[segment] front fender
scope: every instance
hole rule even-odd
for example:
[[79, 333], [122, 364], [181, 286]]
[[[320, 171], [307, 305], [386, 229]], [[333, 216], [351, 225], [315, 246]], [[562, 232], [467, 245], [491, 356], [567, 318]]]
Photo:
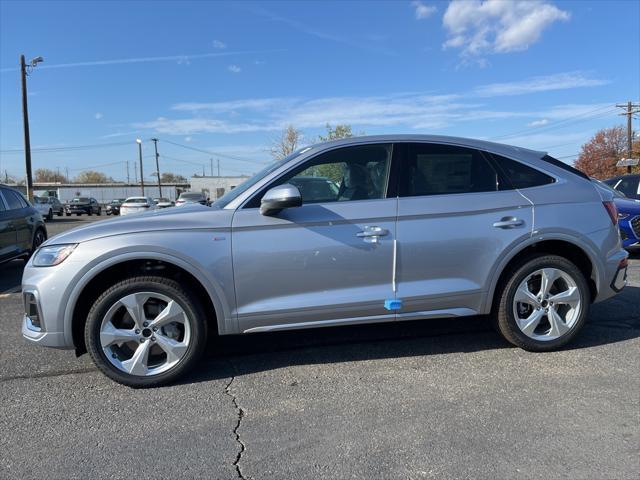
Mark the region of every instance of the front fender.
[[178, 251], [164, 247], [147, 245], [139, 246], [124, 246], [117, 249], [104, 252], [91, 260], [81, 269], [77, 273], [69, 283], [70, 289], [65, 295], [67, 301], [63, 308], [64, 328], [65, 340], [69, 346], [73, 344], [72, 324], [74, 311], [80, 296], [85, 287], [99, 274], [112, 266], [132, 260], [160, 260], [174, 265], [186, 271], [199, 281], [207, 292], [215, 310], [219, 334], [232, 333], [237, 329], [235, 318], [231, 315], [232, 308], [228, 301], [229, 295], [224, 288], [228, 289], [229, 282], [214, 277], [203, 269], [199, 262]]

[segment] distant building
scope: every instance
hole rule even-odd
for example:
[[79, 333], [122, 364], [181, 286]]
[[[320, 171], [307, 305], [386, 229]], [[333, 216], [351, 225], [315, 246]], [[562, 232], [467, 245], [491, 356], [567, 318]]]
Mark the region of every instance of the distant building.
[[[104, 204], [111, 202], [113, 199], [126, 198], [132, 196], [138, 196], [142, 195], [140, 184], [111, 183], [93, 184], [65, 184], [53, 183], [34, 183], [33, 191], [34, 195], [43, 196], [55, 196], [63, 203], [68, 202], [77, 197], [91, 197], [96, 199], [99, 203]], [[184, 191], [189, 191], [189, 183], [162, 183], [162, 197], [174, 200]], [[144, 191], [144, 195], [153, 198], [160, 198], [159, 189], [157, 183], [145, 183]], [[22, 190], [24, 193], [24, 186]]]
[[190, 182], [191, 187], [189, 191], [198, 192], [202, 192], [213, 201], [215, 201], [227, 192], [235, 188], [251, 177], [243, 175], [244, 176], [195, 176], [191, 177]]

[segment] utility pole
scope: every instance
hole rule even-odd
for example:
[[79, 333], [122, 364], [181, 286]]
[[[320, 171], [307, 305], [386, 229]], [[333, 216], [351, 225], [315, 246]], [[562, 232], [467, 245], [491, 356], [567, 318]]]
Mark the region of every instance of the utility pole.
[[139, 155], [140, 173], [141, 193], [143, 197], [144, 195], [144, 177], [143, 172], [142, 151], [142, 140], [140, 139], [136, 139], [136, 143], [138, 144], [139, 150]]
[[221, 159], [217, 158], [217, 176], [220, 177], [220, 160]]
[[134, 183], [138, 183], [137, 167], [137, 163], [134, 162]]
[[131, 184], [130, 183], [130, 173], [129, 166], [129, 162], [127, 159], [126, 164], [126, 171], [127, 185]]
[[69, 168], [67, 167], [65, 167], [66, 177], [66, 183], [69, 183]]
[[27, 98], [27, 89], [26, 78], [29, 73], [39, 63], [43, 61], [43, 57], [37, 57], [31, 60], [29, 66], [27, 66], [24, 55], [20, 55], [20, 67], [21, 77], [22, 99], [23, 119], [24, 133], [25, 156], [27, 196], [30, 201], [33, 201], [33, 185], [31, 160], [30, 139]]
[[205, 167], [203, 164], [202, 169], [202, 175], [204, 178], [206, 174], [205, 171]]
[[155, 153], [157, 178], [159, 191], [159, 198], [163, 198], [162, 197], [161, 178], [159, 168], [159, 156], [157, 148], [157, 144], [158, 140], [157, 138], [153, 138], [151, 139], [154, 143]]
[[[632, 124], [632, 118], [634, 114], [640, 112], [640, 103], [634, 103], [629, 101], [625, 104], [616, 104], [616, 107], [625, 109], [627, 110], [619, 115], [627, 115], [627, 151], [628, 159], [633, 159], [632, 144], [633, 139]], [[632, 171], [632, 166], [627, 164], [627, 172], [629, 175]]]

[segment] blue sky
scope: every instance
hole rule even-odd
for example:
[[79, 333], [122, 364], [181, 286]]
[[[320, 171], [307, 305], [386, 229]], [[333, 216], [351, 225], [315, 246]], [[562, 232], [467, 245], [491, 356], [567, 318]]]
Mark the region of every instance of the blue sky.
[[[427, 133], [484, 138], [548, 151], [570, 163], [581, 146], [597, 129], [623, 123], [613, 104], [640, 99], [640, 1], [519, 1], [271, 2], [79, 2], [34, 2], [0, 1], [0, 172], [23, 177], [23, 145], [18, 66], [19, 53], [46, 58], [29, 77], [29, 104], [34, 168], [68, 168], [71, 176], [94, 166], [118, 179], [124, 179], [128, 160], [133, 178], [133, 161], [137, 159], [136, 137], [144, 139], [145, 173], [153, 172], [152, 137], [160, 138], [161, 170], [191, 175], [219, 157], [223, 174], [251, 173], [270, 160], [268, 147], [288, 123], [302, 130], [308, 143], [321, 133], [326, 123], [350, 123], [358, 133]], [[72, 149], [68, 147], [99, 144], [100, 148]]]

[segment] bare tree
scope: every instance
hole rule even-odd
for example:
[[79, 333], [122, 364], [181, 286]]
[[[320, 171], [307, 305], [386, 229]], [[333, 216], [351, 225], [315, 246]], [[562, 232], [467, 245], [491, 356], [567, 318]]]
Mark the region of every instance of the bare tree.
[[77, 183], [98, 184], [99, 183], [109, 183], [114, 182], [113, 178], [112, 178], [101, 172], [91, 170], [87, 170], [82, 172], [75, 178], [74, 182]]
[[35, 170], [35, 182], [40, 183], [59, 182], [63, 183], [67, 183], [67, 177], [54, 170], [45, 168], [40, 168]]
[[279, 160], [284, 158], [294, 152], [298, 147], [303, 135], [301, 131], [297, 129], [292, 125], [289, 125], [281, 134], [276, 140], [275, 138], [269, 151], [275, 160]]

